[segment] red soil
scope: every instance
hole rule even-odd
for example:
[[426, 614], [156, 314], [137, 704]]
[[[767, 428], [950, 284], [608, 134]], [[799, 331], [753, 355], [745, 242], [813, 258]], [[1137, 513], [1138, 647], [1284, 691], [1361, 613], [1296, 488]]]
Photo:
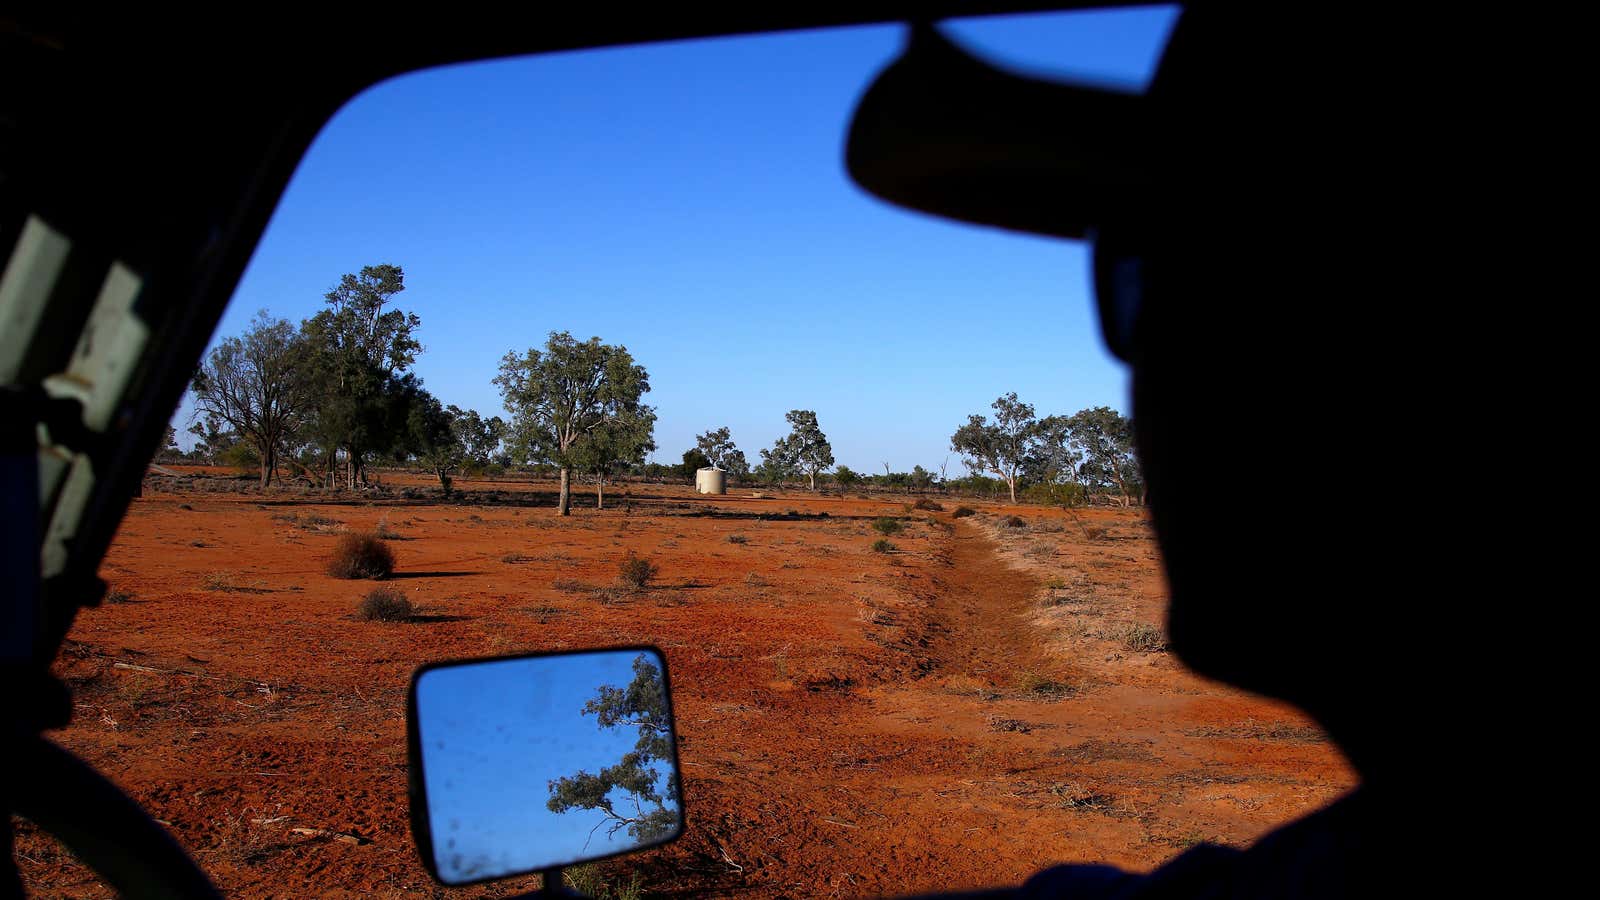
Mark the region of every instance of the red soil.
[[[228, 894], [252, 897], [326, 895], [432, 896], [439, 893], [417, 860], [407, 828], [404, 696], [411, 670], [428, 659], [651, 642], [668, 656], [680, 737], [689, 830], [677, 844], [603, 865], [606, 876], [641, 876], [646, 891], [758, 895], [869, 895], [1016, 883], [1049, 863], [1096, 860], [1144, 870], [1200, 840], [1245, 844], [1277, 823], [1328, 801], [1352, 784], [1352, 773], [1316, 730], [1291, 710], [1194, 678], [1165, 653], [1128, 650], [1127, 628], [1161, 622], [1162, 586], [1153, 543], [1139, 511], [1080, 511], [1095, 540], [1062, 512], [1017, 507], [1029, 528], [999, 528], [990, 512], [959, 520], [919, 510], [891, 554], [872, 553], [871, 517], [906, 514], [901, 498], [694, 496], [682, 488], [634, 487], [558, 520], [542, 484], [470, 484], [466, 500], [318, 502], [295, 495], [150, 491], [134, 504], [101, 574], [132, 599], [82, 613], [58, 666], [76, 692], [75, 722], [56, 738], [108, 774], [169, 827]], [[382, 521], [399, 533], [397, 586], [423, 607], [422, 621], [384, 625], [352, 616], [369, 583], [332, 580], [323, 570], [337, 527], [370, 528]], [[18, 841], [25, 881], [38, 896], [109, 896], [86, 868], [24, 822]], [[629, 548], [661, 565], [658, 586], [642, 594], [604, 592]], [[531, 885], [524, 880], [449, 895], [502, 896]], [[359, 845], [289, 830], [297, 826], [359, 836]]]

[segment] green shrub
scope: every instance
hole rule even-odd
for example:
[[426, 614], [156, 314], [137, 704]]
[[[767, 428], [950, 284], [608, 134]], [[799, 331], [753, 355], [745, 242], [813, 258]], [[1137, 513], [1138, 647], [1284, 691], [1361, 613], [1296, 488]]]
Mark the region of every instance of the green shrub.
[[881, 517], [874, 520], [871, 524], [871, 528], [881, 534], [886, 536], [896, 534], [902, 531], [904, 526], [899, 520], [892, 517]]
[[914, 509], [918, 510], [933, 511], [943, 511], [942, 504], [927, 498], [919, 498], [914, 505]]
[[1022, 528], [1026, 527], [1026, 522], [1020, 517], [1015, 515], [1011, 515], [1002, 519], [1000, 524], [1004, 527], [1011, 528]]
[[619, 581], [625, 586], [635, 591], [644, 590], [659, 572], [656, 565], [648, 559], [640, 557], [631, 550], [627, 552], [619, 568]]
[[896, 549], [896, 546], [886, 538], [880, 538], [871, 545], [872, 550], [879, 553], [887, 553]]
[[972, 516], [976, 514], [975, 510], [966, 506], [960, 506], [952, 514], [952, 518], [963, 518]]
[[358, 606], [358, 617], [365, 621], [395, 622], [408, 620], [415, 612], [410, 600], [398, 591], [392, 588], [380, 586], [369, 591]]
[[342, 536], [335, 547], [333, 556], [328, 565], [327, 572], [332, 577], [346, 579], [383, 579], [392, 574], [395, 562], [394, 553], [386, 543], [373, 532], [352, 532]]

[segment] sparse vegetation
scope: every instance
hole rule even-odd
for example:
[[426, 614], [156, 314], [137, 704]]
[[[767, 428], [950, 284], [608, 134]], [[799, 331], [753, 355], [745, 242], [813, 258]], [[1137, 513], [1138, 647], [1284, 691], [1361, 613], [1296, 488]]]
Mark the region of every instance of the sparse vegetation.
[[608, 879], [597, 864], [583, 864], [562, 869], [563, 878], [569, 886], [579, 893], [595, 900], [640, 900], [643, 894], [642, 878], [636, 873], [625, 883]]
[[874, 530], [885, 536], [897, 534], [901, 532], [904, 528], [903, 522], [895, 518], [886, 516], [877, 518], [872, 522], [870, 527]]
[[959, 506], [952, 514], [952, 518], [958, 519], [972, 516], [976, 514], [975, 510], [966, 506]]
[[134, 593], [123, 589], [110, 589], [105, 596], [105, 602], [111, 604], [120, 604], [129, 603], [134, 601]]
[[357, 615], [363, 621], [398, 622], [410, 619], [414, 614], [413, 604], [403, 593], [386, 586], [380, 586], [374, 588], [366, 594], [359, 605]]
[[1020, 516], [1014, 515], [1010, 515], [1001, 519], [1000, 524], [1003, 527], [1017, 529], [1026, 528], [1026, 522]]
[[1123, 633], [1123, 641], [1127, 649], [1138, 652], [1161, 652], [1167, 650], [1167, 642], [1161, 629], [1146, 623], [1136, 623], [1129, 626]]
[[926, 498], [920, 498], [913, 505], [914, 509], [928, 511], [943, 511], [944, 507], [936, 501]]
[[392, 575], [396, 558], [391, 548], [375, 534], [370, 532], [353, 532], [342, 536], [336, 545], [327, 567], [327, 574], [332, 577], [346, 579], [382, 579]]
[[747, 543], [748, 539], [744, 534], [735, 533], [727, 535], [727, 542], [735, 544], [743, 544]]
[[1012, 684], [1019, 693], [1041, 699], [1058, 699], [1073, 694], [1072, 686], [1036, 671], [1024, 671], [1017, 674]]
[[871, 545], [871, 549], [875, 552], [882, 553], [888, 553], [897, 549], [895, 544], [894, 544], [886, 538], [880, 538]]
[[630, 549], [619, 566], [619, 583], [635, 592], [645, 590], [658, 573], [658, 567], [648, 558], [640, 557]]
[[259, 580], [246, 582], [238, 572], [219, 571], [208, 573], [203, 580], [203, 586], [207, 591], [246, 593], [262, 593], [266, 591], [265, 583]]
[[508, 564], [519, 564], [531, 561], [532, 557], [516, 552], [511, 552], [501, 556], [501, 561]]

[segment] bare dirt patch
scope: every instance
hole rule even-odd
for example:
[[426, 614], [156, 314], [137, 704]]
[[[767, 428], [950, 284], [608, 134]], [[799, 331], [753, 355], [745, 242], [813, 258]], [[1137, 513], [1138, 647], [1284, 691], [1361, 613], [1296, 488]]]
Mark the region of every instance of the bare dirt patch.
[[[1160, 626], [1161, 583], [1153, 544], [1137, 511], [1087, 510], [1091, 534], [1056, 511], [979, 505], [971, 518], [934, 511], [907, 516], [905, 500], [774, 493], [703, 498], [677, 487], [633, 486], [564, 520], [554, 516], [545, 484], [457, 484], [463, 495], [443, 504], [422, 480], [386, 476], [396, 491], [383, 497], [261, 497], [182, 485], [150, 489], [135, 505], [101, 574], [137, 601], [103, 606], [80, 615], [57, 670], [75, 689], [75, 722], [55, 737], [105, 771], [164, 822], [230, 896], [436, 895], [406, 830], [404, 693], [411, 670], [428, 659], [649, 642], [666, 652], [678, 712], [689, 831], [676, 845], [599, 866], [597, 876], [626, 882], [637, 874], [646, 892], [851, 896], [1012, 884], [1051, 862], [1098, 860], [1147, 869], [1199, 839], [1243, 844], [1274, 824], [1330, 799], [1352, 783], [1348, 769], [1311, 725], [1288, 710], [1195, 679], [1162, 651], [1128, 649], [1130, 625]], [[324, 571], [340, 530], [371, 531], [382, 525], [405, 534], [391, 586], [421, 611], [401, 626], [362, 622], [353, 614], [373, 583], [335, 580]], [[18, 842], [25, 879], [38, 896], [109, 896], [85, 869], [24, 823]], [[657, 567], [641, 585], [617, 586], [628, 553]], [[898, 520], [893, 553], [872, 552], [876, 519]], [[500, 897], [531, 887], [526, 880], [451, 895]], [[226, 558], [228, 590], [204, 586]], [[1001, 528], [999, 515], [1023, 515], [1028, 528]]]

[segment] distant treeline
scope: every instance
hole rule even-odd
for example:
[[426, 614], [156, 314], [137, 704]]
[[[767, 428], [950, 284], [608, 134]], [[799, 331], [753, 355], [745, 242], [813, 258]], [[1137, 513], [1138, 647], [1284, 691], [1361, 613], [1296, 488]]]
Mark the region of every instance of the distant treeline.
[[602, 506], [606, 483], [620, 479], [692, 481], [700, 467], [720, 467], [735, 484], [781, 486], [802, 483], [811, 490], [868, 490], [975, 495], [1073, 506], [1111, 497], [1125, 505], [1143, 500], [1144, 488], [1133, 453], [1132, 422], [1107, 406], [1040, 418], [1012, 392], [994, 402], [994, 421], [975, 414], [951, 436], [951, 450], [959, 454], [969, 472], [956, 478], [916, 466], [909, 472], [862, 473], [836, 462], [815, 410], [786, 412], [791, 431], [760, 452], [760, 463], [752, 466], [725, 426], [702, 433], [676, 464], [653, 462], [655, 409], [641, 400], [650, 389], [647, 372], [624, 348], [553, 331], [544, 346], [506, 354], [493, 381], [500, 391], [507, 419], [440, 403], [411, 370], [422, 349], [419, 316], [389, 307], [405, 286], [402, 268], [385, 263], [343, 276], [325, 296], [327, 307], [296, 325], [260, 312], [243, 334], [220, 340], [192, 379], [194, 449], [181, 452], [174, 427], [158, 459], [258, 470], [262, 488], [280, 480], [351, 491], [363, 487], [375, 465], [426, 470], [450, 493], [453, 477], [552, 477], [560, 480], [560, 511], [568, 513], [573, 475], [593, 482]]

